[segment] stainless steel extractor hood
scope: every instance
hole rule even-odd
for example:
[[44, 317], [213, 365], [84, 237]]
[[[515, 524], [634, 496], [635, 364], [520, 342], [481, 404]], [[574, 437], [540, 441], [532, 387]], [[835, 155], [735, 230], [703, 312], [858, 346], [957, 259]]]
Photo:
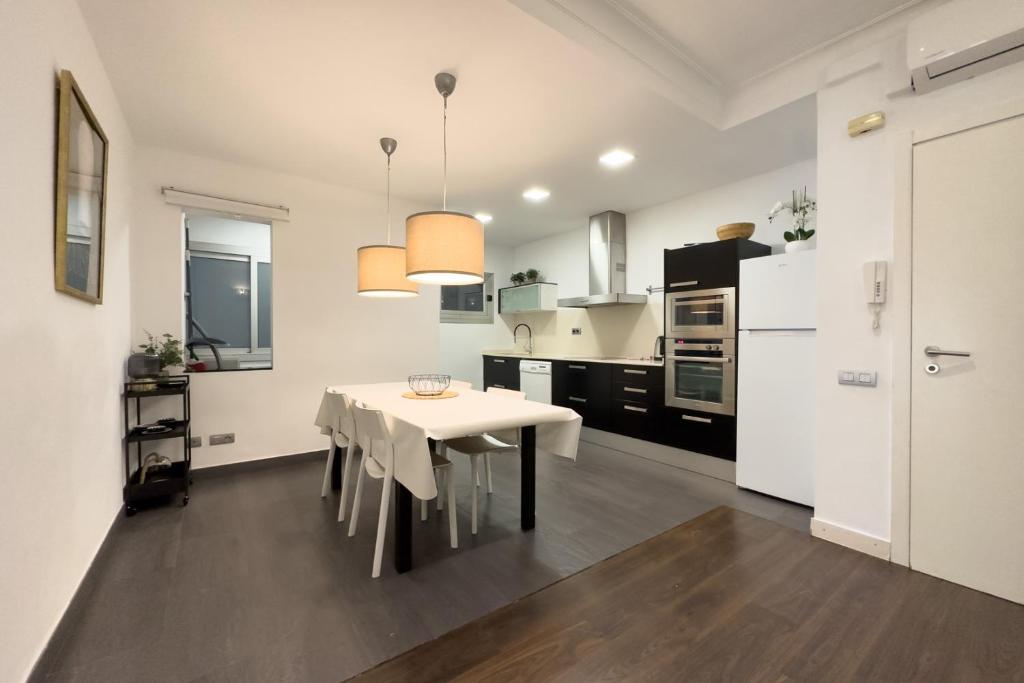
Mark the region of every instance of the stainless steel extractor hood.
[[626, 218], [624, 214], [613, 211], [607, 211], [591, 217], [589, 221], [589, 296], [564, 298], [558, 300], [558, 306], [583, 308], [627, 304], [646, 304], [647, 295], [626, 294]]

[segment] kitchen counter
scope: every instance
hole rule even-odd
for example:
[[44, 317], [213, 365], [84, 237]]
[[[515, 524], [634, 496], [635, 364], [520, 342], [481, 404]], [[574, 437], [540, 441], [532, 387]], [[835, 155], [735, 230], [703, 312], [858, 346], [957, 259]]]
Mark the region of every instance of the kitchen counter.
[[491, 350], [481, 352], [485, 356], [516, 358], [528, 360], [575, 361], [612, 364], [617, 365], [629, 365], [663, 367], [664, 363], [662, 360], [653, 360], [649, 357], [644, 358], [638, 357], [597, 357], [539, 353], [529, 354], [508, 350]]

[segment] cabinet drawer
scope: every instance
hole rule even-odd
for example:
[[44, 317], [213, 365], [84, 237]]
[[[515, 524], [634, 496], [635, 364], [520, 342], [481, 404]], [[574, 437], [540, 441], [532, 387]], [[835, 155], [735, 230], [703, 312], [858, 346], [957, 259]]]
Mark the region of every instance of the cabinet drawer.
[[617, 382], [626, 383], [635, 386], [652, 386], [660, 380], [664, 373], [664, 368], [655, 366], [634, 366], [614, 365], [612, 372], [612, 381]]
[[654, 402], [661, 397], [659, 395], [660, 389], [653, 388], [642, 384], [615, 382], [612, 389], [612, 400], [629, 401], [647, 404]]
[[663, 409], [661, 424], [661, 433], [666, 445], [728, 460], [735, 460], [736, 440], [736, 422], [734, 416], [717, 415], [667, 407]]
[[611, 431], [620, 434], [640, 439], [653, 440], [658, 424], [657, 408], [647, 404], [618, 400], [612, 402], [611, 419]]
[[494, 387], [519, 390], [520, 386], [519, 377], [519, 358], [484, 356], [484, 387]]

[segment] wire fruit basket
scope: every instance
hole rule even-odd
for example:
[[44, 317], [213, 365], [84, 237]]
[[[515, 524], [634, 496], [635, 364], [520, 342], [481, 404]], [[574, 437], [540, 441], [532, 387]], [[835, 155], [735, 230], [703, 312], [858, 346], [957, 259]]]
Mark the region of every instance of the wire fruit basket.
[[439, 396], [449, 387], [451, 379], [451, 375], [437, 374], [416, 374], [408, 377], [408, 384], [411, 390], [418, 396]]

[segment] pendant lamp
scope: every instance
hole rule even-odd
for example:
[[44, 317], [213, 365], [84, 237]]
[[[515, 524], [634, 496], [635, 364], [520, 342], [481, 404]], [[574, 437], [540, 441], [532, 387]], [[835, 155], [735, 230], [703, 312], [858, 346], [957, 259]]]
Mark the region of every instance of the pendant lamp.
[[442, 210], [413, 214], [406, 219], [406, 275], [410, 280], [421, 283], [448, 285], [463, 285], [484, 282], [484, 236], [482, 223], [471, 215], [447, 211], [447, 162], [446, 129], [447, 100], [454, 90], [457, 78], [448, 73], [440, 73], [435, 76], [435, 86], [443, 99], [443, 178]]
[[418, 295], [418, 286], [406, 278], [406, 248], [399, 246], [391, 245], [390, 176], [390, 166], [391, 156], [397, 147], [397, 141], [391, 138], [381, 138], [380, 144], [387, 157], [387, 224], [386, 229], [387, 243], [383, 245], [372, 245], [361, 247], [357, 250], [358, 266], [358, 294], [363, 296], [385, 298], [413, 297]]

